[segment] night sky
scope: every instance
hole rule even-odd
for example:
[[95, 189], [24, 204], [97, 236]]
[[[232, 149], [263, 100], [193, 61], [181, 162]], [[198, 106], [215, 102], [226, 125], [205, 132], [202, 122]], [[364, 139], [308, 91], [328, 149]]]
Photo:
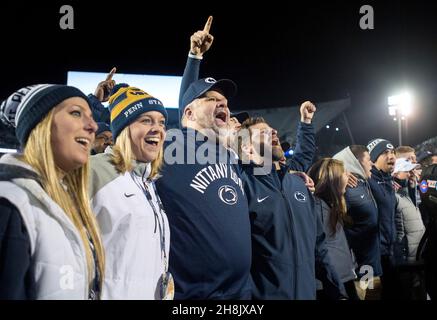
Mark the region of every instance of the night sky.
[[[195, 31], [202, 29], [209, 14], [215, 16], [211, 31], [215, 38], [212, 48], [205, 56], [201, 71], [203, 76], [232, 78], [239, 86], [239, 94], [230, 104], [231, 110], [264, 108], [296, 105], [306, 100], [319, 102], [351, 97], [352, 106], [346, 113], [356, 142], [363, 144], [376, 137], [385, 137], [397, 144], [397, 128], [387, 111], [387, 97], [405, 88], [409, 89], [415, 97], [415, 113], [409, 119], [405, 143], [413, 145], [436, 135], [437, 100], [437, 4], [433, 1], [310, 1], [297, 5], [290, 1], [269, 1], [262, 5], [235, 0], [231, 1], [182, 1], [178, 4], [168, 1], [118, 1], [116, 5], [105, 2], [69, 1], [47, 5], [14, 1], [4, 1], [0, 4], [2, 53], [0, 59], [2, 78], [0, 89], [0, 98], [5, 98], [14, 90], [28, 84], [41, 83], [65, 83], [67, 70], [107, 72], [115, 65], [120, 73], [182, 75], [189, 47], [189, 37]], [[61, 4], [71, 4], [75, 11], [75, 30], [61, 30], [59, 26]], [[375, 17], [375, 30], [361, 30], [359, 7], [367, 4], [373, 6]], [[330, 133], [332, 143], [349, 143], [342, 127], [339, 133]]]

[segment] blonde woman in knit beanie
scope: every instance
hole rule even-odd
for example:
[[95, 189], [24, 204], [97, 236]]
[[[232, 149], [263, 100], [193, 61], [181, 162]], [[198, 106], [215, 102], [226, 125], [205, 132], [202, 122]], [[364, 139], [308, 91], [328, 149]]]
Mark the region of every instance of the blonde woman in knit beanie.
[[88, 159], [97, 126], [93, 119], [87, 98], [78, 88], [62, 85], [36, 85], [23, 88], [14, 93], [7, 101], [11, 113], [16, 130], [16, 135], [23, 149], [22, 154], [3, 156], [0, 160], [0, 299], [100, 299], [104, 267], [104, 252], [96, 220], [90, 208], [87, 185], [88, 179]]
[[167, 113], [161, 101], [140, 89], [124, 84], [119, 84], [114, 87], [109, 102], [110, 116], [114, 145], [111, 151], [91, 157], [91, 196], [93, 208], [102, 231], [102, 236], [107, 255], [103, 295], [103, 299], [172, 299], [174, 290], [173, 280], [168, 270], [170, 232], [167, 218], [155, 188], [155, 184], [163, 158], [163, 144], [166, 132]]

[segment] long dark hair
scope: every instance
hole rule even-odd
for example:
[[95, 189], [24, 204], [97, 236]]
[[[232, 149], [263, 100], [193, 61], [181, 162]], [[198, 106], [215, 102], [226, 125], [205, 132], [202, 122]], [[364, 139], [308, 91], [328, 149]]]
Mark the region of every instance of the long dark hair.
[[324, 158], [317, 161], [309, 170], [308, 174], [313, 180], [315, 184], [315, 190], [314, 195], [323, 200], [328, 204], [331, 210], [330, 213], [329, 224], [334, 235], [337, 229], [338, 221], [342, 224], [347, 211], [344, 195], [342, 192], [342, 176], [345, 170], [343, 162], [332, 158]]

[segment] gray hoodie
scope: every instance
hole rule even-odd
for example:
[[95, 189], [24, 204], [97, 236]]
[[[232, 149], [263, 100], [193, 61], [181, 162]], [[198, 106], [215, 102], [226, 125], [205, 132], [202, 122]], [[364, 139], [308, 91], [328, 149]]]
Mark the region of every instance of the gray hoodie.
[[358, 186], [355, 188], [347, 188], [345, 196], [348, 210], [347, 215], [352, 221], [351, 223], [345, 223], [344, 228], [349, 245], [355, 256], [358, 267], [357, 272], [358, 275], [362, 274], [360, 267], [367, 265], [372, 266], [374, 276], [379, 276], [381, 273], [379, 234], [378, 217], [378, 210], [377, 205], [373, 196], [363, 168], [358, 160], [351, 151], [349, 147], [347, 147], [337, 154], [332, 158], [343, 161], [346, 170], [354, 174], [358, 179]]
[[366, 175], [364, 169], [361, 165], [359, 161], [352, 152], [349, 147], [347, 147], [341, 151], [333, 156], [334, 159], [341, 160], [344, 164], [346, 170], [354, 174], [359, 176], [359, 178], [366, 179]]

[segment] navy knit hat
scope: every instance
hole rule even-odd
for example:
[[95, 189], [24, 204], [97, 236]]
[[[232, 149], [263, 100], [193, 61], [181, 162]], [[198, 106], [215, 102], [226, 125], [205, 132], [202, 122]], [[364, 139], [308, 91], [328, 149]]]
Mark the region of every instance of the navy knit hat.
[[213, 78], [209, 77], [207, 78], [200, 79], [191, 83], [187, 90], [185, 92], [182, 98], [181, 103], [179, 107], [179, 117], [182, 117], [185, 107], [189, 104], [194, 100], [198, 98], [207, 92], [216, 89], [220, 89], [223, 93], [226, 98], [229, 99], [235, 96], [237, 92], [237, 85], [232, 80], [226, 79], [216, 80]]
[[367, 148], [368, 148], [371, 159], [372, 162], [376, 162], [378, 158], [381, 154], [387, 150], [394, 150], [393, 144], [389, 141], [384, 139], [373, 139], [368, 143]]
[[95, 136], [97, 136], [101, 133], [107, 131], [111, 131], [110, 128], [110, 127], [107, 123], [103, 122], [97, 122], [98, 128], [95, 134]]
[[16, 111], [14, 120], [16, 128], [16, 137], [24, 148], [30, 133], [37, 124], [43, 120], [50, 110], [65, 100], [72, 97], [79, 97], [88, 102], [87, 96], [81, 91], [75, 87], [63, 85], [45, 84], [38, 84], [40, 85], [29, 86], [16, 91], [12, 96], [19, 97], [19, 101], [16, 105]]
[[131, 124], [142, 114], [146, 112], [155, 111], [160, 112], [164, 117], [167, 122], [168, 116], [166, 110], [161, 101], [153, 97], [144, 91], [135, 87], [131, 87], [127, 84], [119, 84], [114, 87], [109, 101], [110, 119], [110, 125], [114, 141], [123, 129]]

